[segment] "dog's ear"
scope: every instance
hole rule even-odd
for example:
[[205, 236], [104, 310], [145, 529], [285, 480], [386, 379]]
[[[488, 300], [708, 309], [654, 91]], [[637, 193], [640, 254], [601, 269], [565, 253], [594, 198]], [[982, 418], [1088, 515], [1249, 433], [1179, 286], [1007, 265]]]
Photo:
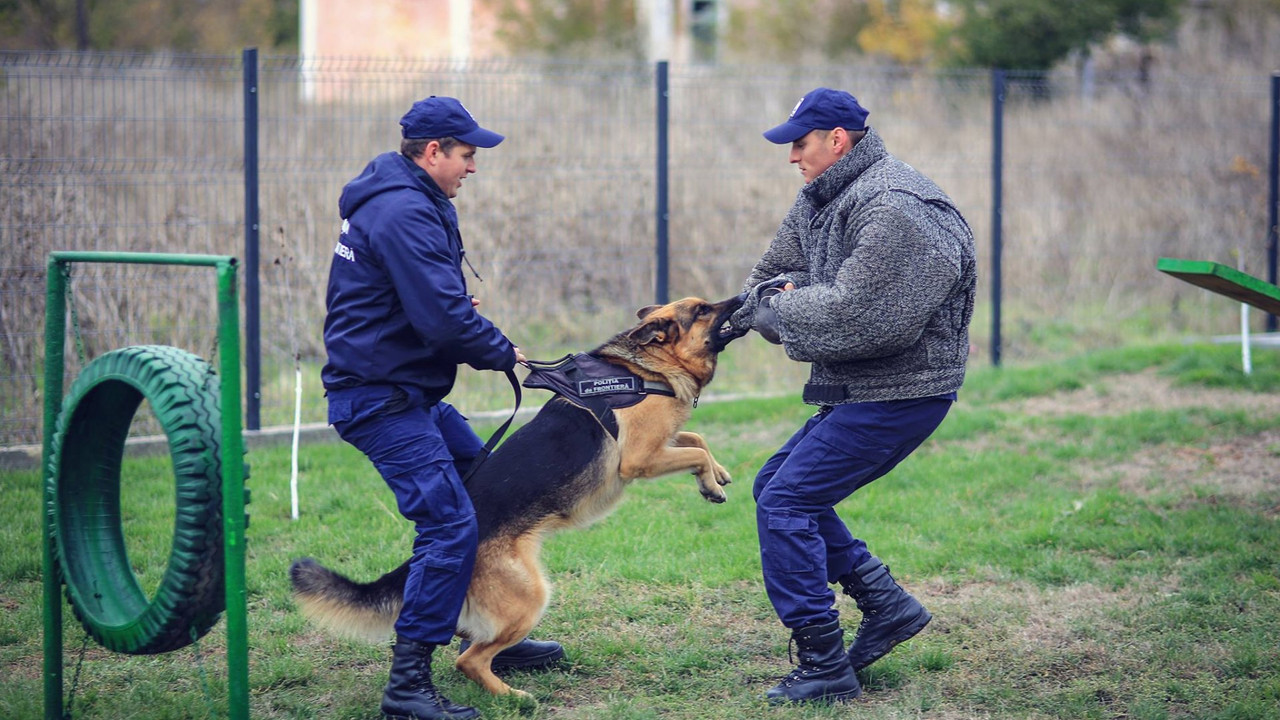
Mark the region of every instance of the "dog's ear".
[[677, 329], [677, 325], [671, 318], [659, 317], [644, 323], [630, 331], [627, 336], [639, 345], [645, 345], [656, 342], [663, 343], [673, 336]]
[[662, 306], [658, 305], [648, 305], [637, 310], [636, 314], [637, 318], [642, 320]]

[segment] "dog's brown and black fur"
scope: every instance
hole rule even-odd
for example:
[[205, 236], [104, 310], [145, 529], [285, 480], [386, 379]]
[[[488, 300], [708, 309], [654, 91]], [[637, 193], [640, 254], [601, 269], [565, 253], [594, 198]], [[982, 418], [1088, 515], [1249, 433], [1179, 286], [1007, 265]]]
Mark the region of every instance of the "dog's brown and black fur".
[[[689, 418], [696, 398], [713, 377], [718, 354], [734, 336], [721, 329], [741, 303], [741, 297], [713, 303], [695, 297], [639, 310], [640, 324], [614, 337], [592, 352], [647, 380], [668, 383], [676, 397], [649, 394], [638, 404], [614, 410], [618, 427], [616, 440], [591, 413], [558, 396], [518, 430], [482, 464], [468, 483], [479, 526], [479, 543], [475, 568], [456, 631], [473, 642], [457, 659], [456, 668], [493, 694], [519, 693], [491, 672], [493, 656], [525, 638], [542, 616], [551, 593], [538, 557], [544, 536], [565, 528], [586, 526], [610, 513], [630, 481], [687, 471], [695, 474], [701, 494], [709, 501], [723, 503], [730, 474], [714, 459], [702, 436], [680, 430]], [[345, 635], [389, 638], [401, 607], [408, 562], [369, 584], [356, 583], [309, 559], [296, 561], [290, 571], [296, 601], [304, 613], [320, 624]]]

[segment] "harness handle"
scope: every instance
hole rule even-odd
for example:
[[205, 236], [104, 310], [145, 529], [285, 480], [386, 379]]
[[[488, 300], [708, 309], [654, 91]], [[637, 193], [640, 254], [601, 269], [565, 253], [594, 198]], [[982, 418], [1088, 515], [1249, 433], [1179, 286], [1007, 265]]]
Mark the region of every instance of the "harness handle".
[[526, 366], [535, 371], [553, 371], [558, 370], [571, 362], [575, 356], [573, 353], [568, 353], [555, 360], [549, 361], [532, 360], [532, 359], [526, 361]]
[[510, 383], [514, 393], [515, 399], [514, 409], [510, 417], [494, 432], [481, 450], [473, 460], [462, 480], [464, 486], [489, 456], [492, 451], [501, 440], [514, 420], [519, 409], [522, 397], [521, 384], [513, 369], [509, 369], [504, 372]]

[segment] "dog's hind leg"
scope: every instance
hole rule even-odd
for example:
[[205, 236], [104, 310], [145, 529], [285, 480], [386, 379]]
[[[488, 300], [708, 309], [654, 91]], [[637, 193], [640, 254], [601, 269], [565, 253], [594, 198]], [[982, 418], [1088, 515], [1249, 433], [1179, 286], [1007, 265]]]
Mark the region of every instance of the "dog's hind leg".
[[496, 539], [481, 543], [460, 627], [470, 638], [472, 644], [456, 661], [456, 669], [494, 695], [515, 694], [532, 699], [528, 693], [512, 688], [492, 672], [492, 660], [499, 652], [520, 642], [526, 637], [541, 617], [549, 597], [549, 587], [542, 574], [537, 555], [540, 543], [535, 533], [513, 539]]

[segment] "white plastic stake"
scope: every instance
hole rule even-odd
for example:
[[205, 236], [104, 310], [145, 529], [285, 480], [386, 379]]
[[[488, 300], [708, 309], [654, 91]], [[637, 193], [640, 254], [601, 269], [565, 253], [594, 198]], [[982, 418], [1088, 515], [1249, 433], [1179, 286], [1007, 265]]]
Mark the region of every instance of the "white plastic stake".
[[1251, 375], [1252, 370], [1251, 359], [1251, 353], [1249, 331], [1249, 306], [1245, 303], [1241, 303], [1241, 325], [1242, 359], [1243, 371], [1245, 375]]
[[[1251, 375], [1252, 370], [1250, 341], [1249, 332], [1249, 307], [1247, 303], [1241, 303], [1241, 343], [1242, 363], [1243, 371], [1246, 376]], [[1237, 269], [1243, 272], [1244, 268], [1243, 256], [1239, 249], [1237, 249]]]
[[296, 521], [299, 517], [298, 476], [298, 465], [302, 391], [302, 373], [300, 366], [296, 368], [294, 428], [292, 442], [291, 473], [290, 485], [291, 489], [292, 512], [291, 517]]

